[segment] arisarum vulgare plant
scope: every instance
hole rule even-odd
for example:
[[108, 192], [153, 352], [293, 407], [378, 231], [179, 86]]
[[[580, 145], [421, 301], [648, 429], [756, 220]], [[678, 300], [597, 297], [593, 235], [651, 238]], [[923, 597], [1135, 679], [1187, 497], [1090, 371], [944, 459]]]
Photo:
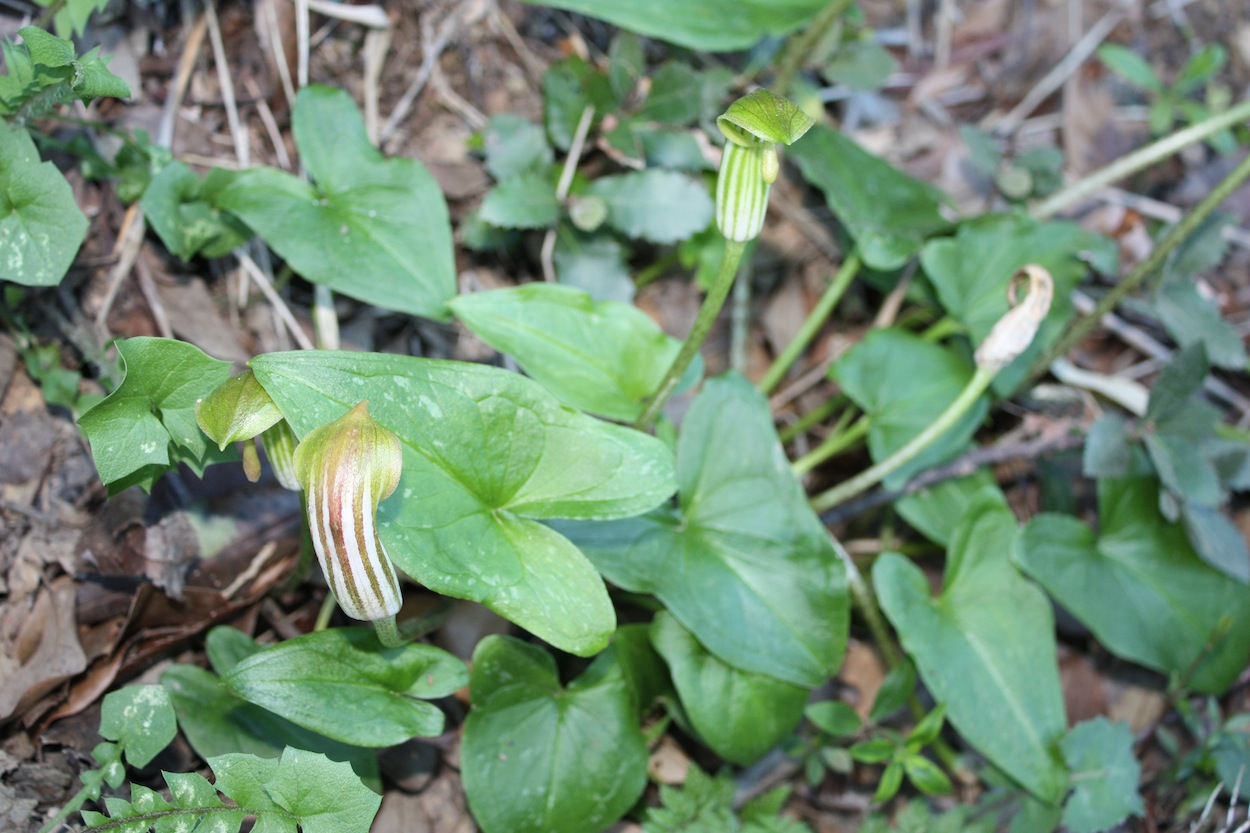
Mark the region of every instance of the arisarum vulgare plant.
[[779, 173], [778, 144], [790, 144], [800, 138], [815, 122], [795, 104], [761, 87], [734, 102], [716, 121], [727, 141], [718, 175], [715, 206], [716, 225], [727, 242], [718, 274], [680, 351], [634, 427], [645, 428], [653, 422], [676, 387], [706, 338], [728, 294], [747, 244], [759, 235], [765, 219], [770, 188]]
[[369, 417], [366, 402], [360, 402], [341, 418], [309, 432], [294, 452], [295, 473], [306, 494], [306, 512], [316, 553], [327, 582], [340, 607], [351, 618], [374, 623], [381, 641], [387, 645], [401, 644], [394, 620], [402, 601], [397, 573], [375, 529], [378, 504], [396, 489], [402, 468], [402, 450], [399, 438]]

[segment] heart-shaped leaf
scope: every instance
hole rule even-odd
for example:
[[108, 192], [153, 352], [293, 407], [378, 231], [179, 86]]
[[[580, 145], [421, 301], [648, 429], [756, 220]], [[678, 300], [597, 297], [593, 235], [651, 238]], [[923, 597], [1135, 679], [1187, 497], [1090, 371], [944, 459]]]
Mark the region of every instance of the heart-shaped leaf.
[[[380, 790], [376, 752], [370, 749], [343, 744], [297, 725], [232, 693], [216, 674], [196, 666], [175, 664], [161, 675], [161, 684], [168, 692], [178, 716], [179, 726], [194, 750], [204, 759], [236, 751], [268, 758], [278, 757], [287, 746], [324, 754], [333, 761], [347, 761], [362, 780]], [[205, 648], [218, 675], [245, 659], [265, 648], [234, 627], [218, 626], [209, 632]]]
[[653, 394], [681, 346], [641, 310], [628, 304], [594, 301], [587, 293], [568, 287], [535, 282], [521, 287], [459, 296], [450, 305], [455, 315], [489, 345], [516, 358], [523, 369], [568, 405], [621, 421], [632, 421], [642, 413], [645, 398]]
[[651, 637], [656, 649], [667, 663], [684, 710], [700, 737], [721, 757], [736, 764], [750, 764], [792, 733], [802, 719], [809, 689], [756, 673], [744, 671], [726, 664], [711, 654], [669, 613], [660, 613], [651, 625]]
[[471, 695], [473, 708], [465, 722], [461, 750], [463, 784], [474, 817], [485, 833], [580, 833], [601, 830], [620, 818], [640, 796], [646, 783], [647, 749], [639, 726], [633, 697], [610, 650], [565, 689], [560, 686], [553, 658], [541, 648], [507, 637], [489, 636], [474, 650]]
[[88, 228], [87, 220], [77, 205], [70, 185], [51, 162], [42, 162], [30, 136], [23, 127], [6, 124], [0, 124], [0, 268], [2, 279], [33, 286], [51, 286], [60, 282], [74, 259]]
[[313, 185], [271, 167], [244, 170], [218, 198], [218, 205], [243, 219], [303, 277], [368, 303], [420, 316], [446, 318], [444, 303], [456, 290], [450, 226], [446, 204], [436, 181], [418, 161], [406, 158], [386, 159], [369, 142], [360, 113], [346, 92], [314, 84], [299, 91], [292, 117], [296, 143]]
[[[864, 410], [869, 420], [868, 449], [876, 462], [884, 459], [922, 432], [963, 390], [975, 372], [972, 364], [951, 350], [899, 329], [873, 330], [833, 366], [829, 374], [841, 384], [845, 393]], [[886, 488], [898, 488], [917, 472], [949, 459], [963, 450], [988, 410], [988, 400], [982, 395], [954, 425], [915, 458], [885, 479]]]
[[365, 747], [397, 745], [415, 736], [433, 736], [441, 733], [445, 721], [441, 710], [424, 700], [450, 695], [469, 681], [463, 662], [434, 646], [414, 643], [395, 648], [383, 648], [372, 631], [364, 628], [344, 628], [310, 633], [265, 649], [243, 659], [222, 675], [223, 682], [236, 695], [283, 717], [296, 724], [346, 744]]
[[616, 624], [614, 611], [598, 573], [570, 541], [532, 519], [626, 517], [648, 510], [670, 496], [676, 485], [669, 452], [660, 441], [631, 429], [609, 425], [562, 406], [538, 384], [517, 374], [480, 365], [385, 355], [307, 351], [264, 355], [252, 361], [253, 370], [299, 436], [337, 418], [360, 401], [368, 401], [372, 419], [398, 436], [404, 445], [403, 473], [395, 493], [379, 507], [379, 535], [396, 565], [426, 586], [443, 594], [479, 601], [564, 650], [589, 656], [603, 649]]
[[934, 599], [926, 575], [907, 558], [887, 553], [873, 565], [873, 578], [882, 606], [935, 699], [946, 706], [948, 720], [980, 752], [1037, 797], [1053, 805], [1061, 801], [1067, 789], [1066, 771], [1057, 759], [1057, 745], [1067, 728], [1057, 666], [1052, 611], [1046, 596], [1018, 573], [1008, 558], [1017, 527], [1010, 511], [994, 496], [978, 496], [966, 510], [952, 538], [942, 593]]
[[286, 746], [322, 753], [332, 760], [348, 762], [359, 777], [367, 783], [380, 787], [375, 750], [344, 744], [303, 728], [232, 693], [216, 675], [196, 666], [177, 664], [165, 670], [160, 682], [168, 692], [178, 715], [179, 726], [194, 750], [205, 759], [224, 754], [241, 752], [267, 758], [278, 757]]
[[645, 517], [618, 522], [559, 526], [575, 538], [607, 579], [629, 591], [654, 593], [714, 656], [731, 666], [810, 688], [820, 684], [836, 669], [844, 651], [849, 612], [844, 570], [821, 523], [812, 512], [775, 435], [767, 402], [754, 386], [737, 374], [709, 380], [685, 417], [677, 447], [680, 508], [658, 510]]
[[[1180, 674], [1198, 662], [1187, 682], [1198, 691], [1215, 693], [1224, 691], [1244, 668], [1250, 652], [1250, 588], [1203, 562], [1193, 550], [1181, 525], [1167, 522], [1158, 512], [1159, 487], [1153, 477], [1135, 477], [1099, 480], [1099, 534], [1073, 517], [1050, 514], [1037, 515], [1026, 527], [1017, 544], [1016, 557], [1022, 568], [1095, 634], [1112, 653], [1165, 673]], [[1223, 634], [1213, 646], [1208, 643]]]
[[979, 346], [1010, 306], [1007, 289], [1015, 272], [1026, 264], [1039, 264], [1050, 272], [1054, 282], [1054, 299], [1047, 316], [1030, 346], [995, 377], [992, 390], [1005, 396], [1013, 391], [1043, 348], [1054, 342], [1072, 315], [1071, 291], [1087, 271], [1087, 260], [1114, 271], [1117, 255], [1114, 243], [1071, 222], [1038, 222], [1021, 214], [988, 215], [962, 224], [954, 237], [930, 241], [921, 253], [921, 262], [936, 290], [943, 308], [966, 327], [973, 344]]
[[210, 463], [235, 458], [232, 451], [220, 452], [201, 431], [195, 419], [195, 404], [229, 378], [230, 363], [211, 358], [190, 344], [175, 340], [141, 337], [115, 343], [126, 373], [121, 385], [106, 398], [83, 415], [78, 422], [90, 442], [98, 473], [112, 495], [136, 483], [147, 490], [171, 466], [184, 462], [199, 474]]
[[863, 262], [874, 269], [892, 270], [903, 266], [928, 238], [945, 230], [950, 225], [940, 212], [947, 199], [941, 191], [900, 171], [837, 131], [822, 125], [815, 125], [802, 142], [796, 144], [789, 152], [798, 163], [804, 177], [823, 191], [829, 206], [854, 239]]
[[144, 767], [172, 741], [177, 732], [176, 715], [168, 693], [160, 685], [131, 685], [110, 693], [103, 700], [100, 722], [100, 735], [116, 742], [124, 749], [127, 760], [134, 767]]

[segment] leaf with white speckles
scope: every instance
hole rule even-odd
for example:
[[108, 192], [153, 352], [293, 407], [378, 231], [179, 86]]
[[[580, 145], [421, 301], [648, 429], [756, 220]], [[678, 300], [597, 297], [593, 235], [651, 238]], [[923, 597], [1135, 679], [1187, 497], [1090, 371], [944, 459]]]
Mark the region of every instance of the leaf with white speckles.
[[623, 518], [647, 511], [668, 498], [676, 487], [670, 452], [659, 440], [628, 428], [607, 424], [563, 406], [537, 383], [514, 373], [481, 365], [377, 354], [304, 351], [264, 355], [252, 361], [252, 369], [299, 437], [335, 419], [361, 401], [368, 401], [371, 416], [403, 441], [403, 473], [394, 494], [379, 505], [378, 532], [395, 565], [427, 587], [447, 595], [479, 601], [561, 649], [586, 656], [602, 650], [615, 626], [615, 614], [598, 572], [572, 542], [537, 521], [555, 518]]
[[148, 490], [166, 470], [184, 462], [198, 474], [209, 464], [237, 458], [232, 448], [221, 451], [201, 432], [195, 417], [195, 403], [229, 378], [230, 363], [210, 357], [190, 344], [174, 340], [142, 337], [119, 341], [116, 345], [125, 369], [125, 378], [115, 391], [80, 417], [79, 424], [90, 442], [92, 454], [101, 479], [112, 495], [133, 484]]
[[41, 162], [37, 151], [26, 129], [0, 123], [0, 278], [31, 286], [50, 286], [60, 282], [75, 257], [87, 230], [87, 220], [75, 202], [71, 186], [50, 162]]

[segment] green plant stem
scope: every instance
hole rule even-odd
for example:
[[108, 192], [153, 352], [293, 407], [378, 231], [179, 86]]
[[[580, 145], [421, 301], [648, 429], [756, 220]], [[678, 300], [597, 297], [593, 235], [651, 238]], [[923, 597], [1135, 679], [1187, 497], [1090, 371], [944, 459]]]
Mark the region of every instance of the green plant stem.
[[1165, 262], [1169, 255], [1197, 229], [1237, 187], [1250, 177], [1250, 156], [1247, 156], [1196, 206], [1172, 227], [1146, 258], [1128, 275], [1117, 283], [1100, 301], [1090, 314], [1076, 322], [1031, 368], [1026, 380], [1030, 380], [1043, 374], [1056, 359], [1064, 355], [1094, 329], [1106, 314], [1110, 312], [1130, 293], [1136, 289]]
[[774, 77], [773, 87], [781, 95], [787, 95], [789, 88], [804, 64], [829, 31], [839, 20], [843, 14], [852, 4], [853, 0], [832, 0], [807, 27], [797, 33], [788, 40]]
[[919, 434], [888, 457], [854, 477], [812, 498], [811, 505], [819, 513], [838, 505], [870, 488], [910, 461], [953, 426], [987, 389], [998, 371], [993, 369], [979, 367], [957, 398], [928, 426]]
[[313, 631], [323, 631], [328, 627], [330, 619], [337, 605], [333, 592], [329, 592], [323, 601], [319, 610], [313, 626]]
[[866, 416], [862, 417], [847, 429], [833, 432], [818, 446], [792, 463], [792, 468], [796, 475], [803, 475], [816, 467], [859, 441], [867, 434], [871, 422]]
[[1151, 143], [1072, 183], [1031, 208], [1029, 213], [1037, 219], [1046, 219], [1079, 202], [1102, 188], [1171, 156], [1188, 146], [1204, 140], [1224, 129], [1250, 119], [1250, 99], [1217, 115]]
[[951, 335], [964, 332], [966, 327], [952, 316], [945, 316], [925, 329], [920, 336], [925, 341], [936, 343]]
[[[824, 421], [833, 415], [846, 398], [844, 394], [839, 393], [832, 396], [815, 408], [805, 413], [795, 422], [782, 428], [779, 432], [779, 438], [783, 443], [787, 443], [816, 424]], [[847, 413], [832, 430], [841, 430], [849, 420], [851, 411], [849, 409]]]
[[728, 295], [747, 243], [727, 240], [719, 271], [699, 311], [691, 331], [643, 413], [634, 423], [635, 429], [644, 430], [652, 424], [675, 389], [708, 335]]
[[831, 532], [830, 537], [836, 554], [843, 564], [847, 573], [847, 579], [853, 607], [859, 612], [867, 625], [880, 651], [888, 669], [892, 669], [898, 665], [902, 656], [901, 651], [896, 645], [890, 630], [871, 590], [855, 562], [837, 538]]
[[400, 634], [394, 615], [377, 619], [372, 622], [379, 640], [384, 647], [401, 647], [408, 641]]
[[758, 385], [765, 394], [771, 393], [822, 327], [860, 269], [860, 260], [857, 252], [853, 251], [842, 264], [835, 276], [805, 320], [796, 334], [773, 363]]

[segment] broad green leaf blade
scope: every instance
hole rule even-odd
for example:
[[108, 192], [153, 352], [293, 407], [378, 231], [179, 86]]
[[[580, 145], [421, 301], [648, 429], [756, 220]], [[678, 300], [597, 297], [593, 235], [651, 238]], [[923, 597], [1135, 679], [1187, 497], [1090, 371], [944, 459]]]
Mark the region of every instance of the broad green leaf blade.
[[651, 169], [644, 171], [601, 177], [587, 188], [586, 193], [603, 198], [609, 205], [609, 222], [613, 228], [629, 236], [657, 243], [672, 243], [685, 239], [707, 227], [713, 218], [714, 206], [711, 198], [702, 184], [683, 174], [673, 171]]
[[258, 356], [251, 366], [299, 436], [338, 417], [358, 402], [368, 400], [371, 417], [398, 436], [405, 446], [402, 479], [394, 495], [379, 506], [379, 533], [396, 566], [437, 592], [481, 602], [564, 650], [589, 656], [602, 650], [615, 626], [615, 615], [599, 575], [576, 547], [532, 518], [624, 518], [652, 508], [670, 496], [676, 485], [670, 454], [660, 441], [628, 428], [608, 425], [562, 406], [537, 383], [513, 373], [480, 365], [380, 355], [310, 352]]
[[221, 677], [226, 686], [238, 696], [306, 728], [348, 745], [378, 747], [401, 743], [415, 736], [432, 736], [441, 733], [445, 721], [442, 712], [422, 699], [449, 695], [467, 682], [467, 671], [458, 659], [434, 646], [412, 643], [396, 648], [383, 648], [370, 629], [354, 628], [313, 632], [265, 649], [237, 663]]
[[483, 221], [502, 228], [529, 229], [544, 228], [553, 225], [560, 216], [560, 204], [555, 193], [555, 186], [548, 175], [530, 172], [517, 175], [502, 181], [488, 192], [479, 209], [479, 216]]
[[[1185, 672], [1202, 657], [1187, 682], [1199, 692], [1222, 693], [1244, 667], [1250, 654], [1250, 588], [1204, 563], [1192, 550], [1182, 526], [1166, 522], [1158, 512], [1158, 485], [1152, 477], [1099, 480], [1099, 534], [1070, 516], [1043, 514], [1033, 519], [1020, 536], [1015, 556], [1022, 568], [1078, 619], [1082, 621], [1112, 653], [1170, 675]], [[1224, 636], [1206, 653], [1209, 641], [1222, 632]]]
[[854, 239], [863, 262], [874, 269], [892, 270], [903, 266], [929, 238], [947, 229], [950, 224], [940, 213], [948, 199], [941, 191], [900, 171], [837, 131], [817, 124], [803, 140], [788, 150], [798, 163], [804, 177], [823, 191], [829, 206]]
[[802, 719], [809, 689], [763, 675], [734, 668], [711, 655], [670, 613], [659, 613], [651, 625], [651, 637], [655, 648], [667, 663], [684, 710], [700, 737], [722, 758], [740, 765], [749, 765], [791, 734]]
[[[951, 350], [899, 329], [873, 330], [831, 368], [830, 375], [841, 384], [845, 393], [864, 410], [869, 420], [868, 449], [875, 461], [883, 460], [923, 431], [964, 389], [976, 371], [972, 364]], [[953, 426], [909, 463], [893, 473], [884, 481], [887, 488], [897, 488], [918, 472], [952, 458], [965, 448], [988, 410], [987, 397], [982, 396]]]
[[132, 685], [110, 693], [103, 700], [100, 722], [100, 736], [120, 743], [129, 764], [137, 768], [143, 768], [172, 741], [177, 732], [176, 713], [167, 692], [160, 685]]
[[820, 684], [837, 668], [844, 651], [849, 611], [844, 572], [825, 530], [811, 510], [777, 440], [767, 402], [747, 380], [734, 374], [709, 380], [686, 415], [677, 445], [680, 508], [658, 510], [643, 518], [614, 523], [561, 525], [583, 548], [608, 580], [633, 592], [654, 593], [715, 657], [734, 667], [810, 688]]
[[277, 715], [238, 697], [227, 688], [218, 676], [195, 666], [176, 664], [162, 673], [161, 684], [168, 691], [178, 716], [179, 726], [196, 753], [205, 759], [233, 752], [242, 752], [265, 758], [276, 758], [288, 746], [324, 754], [332, 760], [348, 762], [361, 779], [380, 788], [377, 760], [374, 750], [343, 744], [301, 727]]
[[560, 686], [553, 658], [542, 649], [508, 637], [489, 636], [474, 650], [471, 695], [473, 708], [465, 722], [461, 751], [463, 784], [473, 815], [485, 833], [578, 833], [601, 830], [620, 818], [637, 800], [646, 784], [647, 753], [630, 691], [610, 650], [565, 689]]
[[1114, 827], [1131, 815], [1143, 815], [1144, 807], [1138, 788], [1141, 767], [1133, 752], [1133, 737], [1126, 723], [1112, 723], [1105, 718], [1099, 717], [1076, 725], [1064, 739], [1061, 746], [1065, 761], [1072, 774], [1074, 789], [1064, 806], [1063, 823], [1073, 833], [1097, 833]]
[[232, 212], [254, 229], [303, 277], [357, 299], [389, 309], [439, 319], [448, 317], [444, 304], [456, 291], [450, 224], [446, 204], [436, 181], [418, 161], [404, 158], [386, 159], [369, 143], [360, 114], [346, 92], [316, 85], [301, 90], [292, 114], [295, 137], [313, 185], [270, 167], [243, 171], [218, 197], [218, 207]]
[[567, 405], [623, 422], [631, 421], [641, 415], [645, 401], [655, 390], [680, 348], [680, 343], [669, 336], [641, 310], [627, 304], [593, 301], [589, 294], [569, 287], [535, 283], [520, 287], [460, 296], [449, 303], [454, 314], [489, 345], [516, 358], [521, 367]]
[[937, 291], [940, 302], [950, 315], [965, 325], [974, 345], [978, 347], [1009, 307], [1008, 284], [1019, 267], [1035, 262], [1050, 271], [1054, 282], [1054, 300], [1048, 314], [1031, 345], [996, 376], [992, 389], [1001, 396], [1010, 394], [1044, 347], [1049, 346], [1060, 334], [1073, 313], [1070, 293], [1088, 269], [1082, 258], [1113, 265], [1118, 254], [1113, 243], [1070, 222], [1038, 222], [1019, 214], [988, 215], [962, 224], [954, 237], [930, 241], [921, 252], [921, 264]]
[[[707, 51], [733, 51], [747, 48], [763, 37], [783, 35], [806, 22], [825, 5], [824, 0], [691, 0], [679, 4], [666, 0], [634, 0], [625, 4], [614, 0], [542, 0], [541, 4], [597, 17], [621, 28], [696, 50]], [[524, 0], [529, 4], [540, 0]]]
[[381, 797], [365, 786], [346, 763], [332, 761], [320, 754], [288, 747], [279, 759], [265, 759], [243, 754], [222, 755], [207, 760], [216, 775], [216, 787], [249, 813], [257, 816], [256, 831], [294, 831], [295, 823], [303, 833], [368, 833], [381, 802]]
[[41, 162], [33, 142], [24, 128], [0, 124], [0, 279], [32, 286], [50, 286], [59, 283], [72, 263], [88, 227], [87, 219], [77, 206], [70, 185], [51, 162]]
[[116, 342], [125, 375], [120, 387], [77, 420], [91, 444], [93, 457], [101, 479], [112, 494], [136, 483], [148, 489], [166, 469], [182, 461], [200, 473], [208, 463], [234, 458], [216, 450], [197, 425], [194, 412], [196, 401], [206, 396], [229, 378], [231, 364], [207, 356], [199, 349], [182, 341], [142, 337]]
[[952, 539], [942, 593], [934, 599], [923, 571], [901, 555], [887, 554], [874, 564], [873, 579], [883, 608], [935, 699], [946, 706], [948, 721], [983, 755], [1040, 799], [1056, 805], [1066, 792], [1066, 773], [1057, 756], [1057, 745], [1066, 727], [1055, 652], [1053, 615], [1046, 596], [1017, 572], [1008, 557], [1017, 530], [1011, 512], [993, 497], [980, 497], [967, 508]]

